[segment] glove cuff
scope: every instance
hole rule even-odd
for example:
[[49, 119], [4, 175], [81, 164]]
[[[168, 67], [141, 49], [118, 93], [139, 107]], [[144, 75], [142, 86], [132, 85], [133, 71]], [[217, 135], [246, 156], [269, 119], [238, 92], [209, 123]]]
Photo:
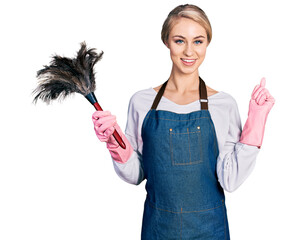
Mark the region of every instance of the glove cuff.
[[266, 122], [268, 114], [269, 113], [265, 113], [263, 114], [260, 112], [250, 112], [248, 116], [247, 120], [243, 128], [239, 143], [240, 142], [249, 145], [256, 146], [260, 148], [262, 144], [263, 140]]

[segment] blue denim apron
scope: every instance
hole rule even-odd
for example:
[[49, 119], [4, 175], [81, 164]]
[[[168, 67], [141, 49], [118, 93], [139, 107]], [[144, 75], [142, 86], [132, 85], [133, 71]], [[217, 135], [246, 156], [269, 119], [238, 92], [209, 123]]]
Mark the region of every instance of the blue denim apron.
[[217, 179], [216, 167], [217, 159], [219, 153], [217, 140], [213, 122], [209, 113], [206, 86], [203, 80], [199, 78], [199, 82], [201, 110], [195, 111], [185, 114], [180, 114], [163, 110], [155, 110], [164, 92], [168, 79], [162, 86], [154, 100], [152, 107], [146, 115], [142, 127], [143, 150], [142, 154], [144, 175], [147, 180], [145, 186], [147, 193], [144, 208], [141, 236], [141, 240], [167, 240], [183, 239], [192, 240], [196, 239], [205, 240], [230, 240], [224, 193]]

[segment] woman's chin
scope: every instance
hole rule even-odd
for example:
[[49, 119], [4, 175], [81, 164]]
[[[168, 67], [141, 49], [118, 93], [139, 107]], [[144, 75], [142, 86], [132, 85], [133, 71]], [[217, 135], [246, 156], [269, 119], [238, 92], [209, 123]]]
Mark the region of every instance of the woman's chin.
[[197, 71], [198, 69], [198, 68], [191, 66], [193, 67], [186, 67], [188, 68], [182, 67], [183, 68], [178, 68], [178, 73], [179, 71], [181, 75], [182, 74], [188, 75], [193, 73]]

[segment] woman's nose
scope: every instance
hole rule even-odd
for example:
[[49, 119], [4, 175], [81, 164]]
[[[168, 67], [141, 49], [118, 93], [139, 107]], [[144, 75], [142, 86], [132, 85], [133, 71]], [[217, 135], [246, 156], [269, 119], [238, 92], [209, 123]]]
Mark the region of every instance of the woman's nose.
[[187, 44], [185, 45], [184, 54], [187, 56], [191, 56], [193, 53], [192, 45], [191, 44]]

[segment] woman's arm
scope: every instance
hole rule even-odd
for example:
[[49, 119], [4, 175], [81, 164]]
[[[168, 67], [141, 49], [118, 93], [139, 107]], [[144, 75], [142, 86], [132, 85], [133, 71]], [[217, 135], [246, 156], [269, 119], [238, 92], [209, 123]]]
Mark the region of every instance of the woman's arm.
[[129, 141], [134, 151], [128, 161], [124, 163], [120, 163], [113, 160], [114, 168], [118, 176], [125, 181], [131, 184], [138, 185], [144, 180], [144, 175], [142, 165], [142, 141], [139, 137], [138, 131], [139, 119], [139, 114], [136, 107], [134, 106], [136, 101], [135, 93], [131, 98], [129, 102], [127, 118], [127, 122], [125, 132], [126, 137]]
[[246, 179], [252, 171], [255, 165], [257, 156], [259, 152], [259, 148], [255, 146], [252, 146], [245, 144], [239, 142], [242, 131], [242, 126], [237, 104], [234, 98], [230, 107], [228, 116], [229, 120], [229, 124], [228, 133], [226, 137], [224, 146], [221, 150], [218, 157], [217, 162], [217, 169], [218, 179], [221, 185], [226, 191], [231, 192], [235, 191]]
[[118, 176], [125, 181], [131, 184], [138, 185], [144, 180], [144, 176], [141, 161], [142, 163], [142, 155], [137, 149], [137, 144], [135, 138], [126, 133], [125, 135], [128, 139], [132, 146], [134, 151], [129, 160], [125, 163], [120, 163], [116, 161], [113, 160], [114, 168]]
[[235, 144], [232, 150], [227, 152], [225, 155], [218, 158], [217, 170], [218, 174], [219, 181], [221, 185], [226, 191], [231, 192], [235, 191], [247, 178], [253, 170], [256, 162], [256, 158], [258, 154], [259, 150], [257, 147], [244, 144], [239, 142]]
[[242, 184], [252, 171], [255, 165], [257, 155], [262, 144], [267, 116], [269, 112], [275, 103], [275, 99], [273, 98], [265, 87], [265, 79], [262, 77], [260, 84], [255, 87], [252, 93], [249, 108], [248, 117], [242, 132], [240, 118], [238, 108], [234, 99], [229, 116], [229, 132], [225, 144], [225, 148], [222, 154], [219, 154], [217, 170], [220, 183], [225, 190], [231, 192], [237, 189]]
[[248, 117], [246, 122], [244, 126], [242, 134], [240, 138], [240, 142], [250, 145], [255, 146], [261, 147], [263, 141], [264, 131], [266, 123], [267, 117], [275, 102], [275, 100], [268, 91], [265, 87], [266, 82], [265, 78], [262, 78], [260, 84], [255, 87], [252, 93], [251, 98], [249, 105]]

